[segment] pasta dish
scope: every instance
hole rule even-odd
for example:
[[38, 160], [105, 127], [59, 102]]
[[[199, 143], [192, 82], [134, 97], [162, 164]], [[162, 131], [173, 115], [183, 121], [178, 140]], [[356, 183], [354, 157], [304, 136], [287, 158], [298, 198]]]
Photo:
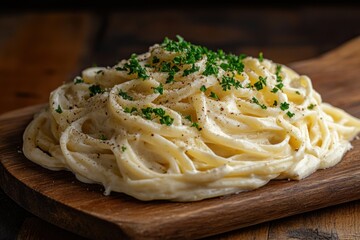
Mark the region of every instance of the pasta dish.
[[148, 52], [140, 55], [133, 54], [129, 59], [121, 61], [112, 67], [93, 67], [85, 70], [71, 82], [63, 84], [50, 94], [49, 106], [36, 115], [25, 131], [23, 137], [23, 152], [28, 159], [48, 169], [55, 170], [70, 170], [82, 182], [103, 184], [106, 195], [113, 191], [127, 194], [141, 200], [165, 199], [175, 201], [193, 201], [256, 189], [266, 184], [273, 179], [287, 179], [300, 180], [320, 169], [328, 168], [337, 164], [351, 147], [350, 141], [360, 132], [360, 121], [338, 108], [322, 102], [321, 97], [313, 88], [309, 77], [300, 75], [284, 65], [277, 64], [263, 57], [262, 53], [255, 57], [225, 53], [221, 50], [215, 51], [191, 43], [178, 36], [175, 41], [167, 38], [161, 43], [150, 47]]

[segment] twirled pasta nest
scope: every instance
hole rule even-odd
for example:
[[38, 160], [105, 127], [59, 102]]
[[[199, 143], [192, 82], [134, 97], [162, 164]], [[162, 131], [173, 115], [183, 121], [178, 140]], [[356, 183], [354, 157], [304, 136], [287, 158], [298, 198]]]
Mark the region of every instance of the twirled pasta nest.
[[321, 101], [321, 97], [312, 87], [311, 80], [306, 76], [300, 76], [287, 67], [263, 58], [262, 54], [257, 58], [214, 52], [200, 46], [194, 45], [179, 37], [176, 41], [165, 39], [163, 43], [152, 46], [147, 53], [124, 60], [113, 67], [102, 68], [95, 67], [84, 70], [81, 77], [76, 77], [73, 82], [66, 83], [51, 93], [48, 107], [34, 117], [24, 133], [24, 153], [27, 158], [48, 169], [57, 170], [65, 169], [73, 172], [80, 181], [104, 185], [106, 195], [113, 191], [122, 192], [142, 200], [165, 199], [177, 201], [192, 201], [255, 189], [264, 185], [273, 178], [301, 179], [320, 169], [334, 166], [351, 147], [350, 141], [360, 132], [360, 121], [341, 110]]

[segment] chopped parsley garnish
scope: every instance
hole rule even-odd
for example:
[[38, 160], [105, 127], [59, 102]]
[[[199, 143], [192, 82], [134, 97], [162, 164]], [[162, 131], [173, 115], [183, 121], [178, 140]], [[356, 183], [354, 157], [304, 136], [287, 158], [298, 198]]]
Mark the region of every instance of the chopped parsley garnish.
[[281, 82], [282, 80], [282, 78], [280, 74], [281, 72], [282, 65], [277, 65], [276, 68], [276, 72], [275, 73], [277, 81], [277, 82]]
[[216, 93], [212, 92], [210, 93], [210, 97], [216, 99], [214, 100], [219, 100], [219, 98]]
[[195, 128], [200, 131], [203, 129], [201, 128], [200, 128], [199, 124], [197, 122], [193, 122], [191, 126], [191, 127], [195, 127]]
[[160, 71], [163, 72], [170, 72], [171, 70], [171, 63], [169, 62], [162, 62], [161, 65]]
[[159, 85], [159, 86], [154, 88], [154, 93], [159, 93], [161, 96], [163, 93], [163, 86], [161, 82]]
[[148, 107], [144, 109], [141, 109], [143, 115], [146, 119], [151, 120], [152, 118], [153, 108], [149, 107]]
[[174, 81], [174, 77], [177, 71], [178, 72], [180, 69], [175, 65], [173, 66], [172, 67], [170, 62], [162, 62], [160, 65], [160, 69], [158, 69], [162, 72], [168, 72], [168, 77], [166, 81], [166, 83], [170, 83]]
[[206, 66], [205, 71], [204, 69], [203, 75], [207, 76], [212, 75], [213, 75], [217, 76], [218, 72], [218, 67], [216, 65], [207, 63]]
[[288, 113], [286, 113], [288, 117], [293, 118], [291, 117], [295, 116], [295, 113], [293, 113], [289, 111], [286, 112]]
[[278, 103], [275, 99], [273, 105], [274, 107], [278, 105]]
[[185, 69], [183, 72], [183, 76], [187, 76], [195, 72], [199, 71], [200, 67], [199, 66], [195, 66], [195, 64], [192, 64], [192, 67], [189, 69]]
[[103, 141], [108, 140], [106, 136], [103, 134], [100, 135], [100, 140], [102, 140]]
[[270, 91], [273, 93], [274, 93], [278, 92], [279, 88], [275, 87]]
[[298, 95], [300, 95], [300, 92], [298, 91], [294, 92]]
[[246, 88], [251, 89], [253, 89], [253, 87], [249, 82], [246, 86]]
[[[226, 75], [231, 76], [244, 71], [244, 65], [242, 61], [247, 55], [242, 54], [238, 56], [231, 54], [225, 54], [223, 50], [214, 51], [210, 50], [205, 47], [196, 45], [186, 41], [181, 36], [177, 36], [177, 40], [171, 40], [166, 37], [160, 47], [172, 53], [176, 53], [176, 56], [170, 61], [165, 60], [159, 64], [158, 68], [160, 71], [170, 73], [165, 83], [170, 83], [174, 81], [174, 74], [181, 70], [176, 66], [178, 66], [182, 69], [184, 64], [191, 64], [191, 68], [187, 68], [182, 71], [182, 76], [185, 77], [200, 70], [200, 66], [195, 66], [195, 63], [202, 59], [206, 59], [205, 64], [205, 68], [201, 75], [208, 76], [212, 75], [218, 77], [220, 68], [227, 72]], [[225, 80], [222, 86], [224, 90], [229, 90], [229, 86], [233, 86], [237, 88], [241, 87], [240, 83], [236, 81], [231, 81], [229, 82]], [[177, 70], [173, 68], [177, 67]], [[233, 80], [230, 77], [229, 80]], [[219, 77], [221, 80], [222, 76]]]
[[[290, 105], [288, 104], [290, 103], [284, 102], [280, 104], [280, 109], [283, 111], [288, 110]], [[289, 111], [286, 112], [287, 116], [289, 116], [291, 118], [296, 114]]]
[[284, 83], [280, 82], [279, 83], [275, 85], [275, 87], [270, 91], [273, 93], [275, 93], [282, 89], [284, 85], [282, 84]]
[[104, 92], [105, 91], [101, 89], [100, 85], [93, 85], [89, 87], [90, 93], [90, 97], [97, 95], [95, 94], [100, 94]]
[[168, 115], [164, 115], [166, 116], [161, 116], [160, 121], [161, 124], [166, 124], [164, 125], [170, 126], [173, 122], [175, 120]]
[[140, 78], [144, 80], [148, 78], [149, 76], [147, 73], [145, 68], [141, 66], [137, 58], [137, 56], [136, 54], [132, 54], [130, 59], [129, 59], [127, 63], [125, 63], [123, 68], [119, 67], [116, 68], [116, 70], [120, 71], [124, 70], [128, 71], [128, 74], [137, 74], [138, 78]]
[[284, 111], [288, 109], [289, 109], [289, 103], [285, 102], [284, 102], [280, 104], [280, 109]]
[[277, 88], [281, 90], [283, 87], [284, 86], [283, 83], [280, 83], [274, 86], [278, 87]]
[[161, 109], [163, 108], [156, 108], [146, 107], [148, 108], [141, 109], [141, 111], [143, 115], [143, 117], [149, 120], [151, 120], [154, 118], [158, 117], [160, 118], [159, 120], [160, 124], [163, 124], [169, 126], [173, 123], [173, 121], [175, 120], [168, 115], [167, 116], [165, 110]]
[[173, 63], [179, 65], [182, 63], [182, 57], [180, 56], [176, 56], [175, 58], [174, 56]]
[[122, 147], [121, 145], [121, 151], [124, 152], [125, 152], [127, 148], [125, 148], [127, 147], [123, 145]]
[[262, 104], [260, 104], [257, 98], [253, 97], [251, 101], [259, 106], [263, 109], [267, 109], [266, 105]]
[[200, 91], [205, 92], [207, 89], [205, 85], [203, 85], [200, 87]]
[[55, 109], [56, 112], [60, 114], [63, 112], [61, 107], [62, 106], [58, 105], [57, 109]]
[[189, 115], [184, 118], [188, 120], [192, 123], [191, 126], [191, 127], [195, 127], [196, 129], [200, 131], [202, 129], [198, 126], [200, 125], [196, 122], [193, 122], [190, 115]]
[[74, 79], [74, 84], [84, 83], [82, 82], [84, 82], [83, 78], [82, 78], [78, 76]]
[[258, 58], [259, 62], [263, 62], [264, 59], [262, 51], [261, 53], [260, 51], [259, 56]]
[[104, 75], [104, 71], [103, 70], [99, 70], [94, 73], [99, 74], [100, 74]]
[[155, 64], [160, 62], [160, 59], [158, 57], [154, 56], [152, 60], [152, 63]]
[[235, 79], [234, 77], [223, 75], [222, 80], [220, 84], [221, 84], [223, 90], [226, 91], [226, 90], [230, 90], [232, 86], [236, 88], [235, 89], [241, 88], [242, 87], [240, 82], [236, 80]]
[[131, 109], [128, 107], [127, 106], [124, 110], [125, 113], [130, 113], [130, 114], [134, 112], [137, 112], [138, 111], [137, 108], [133, 107]]
[[122, 97], [123, 99], [133, 101], [133, 97], [129, 96], [126, 92], [122, 91], [122, 90], [121, 88], [118, 95]]
[[263, 89], [263, 86], [266, 86], [266, 81], [267, 77], [263, 78], [262, 76], [259, 76], [259, 81], [254, 84], [255, 88], [259, 91], [259, 90]]
[[316, 105], [314, 104], [310, 104], [307, 108], [307, 109], [312, 110], [313, 110]]
[[168, 79], [167, 77], [166, 83], [169, 83], [174, 82], [175, 71], [170, 71], [168, 74]]
[[154, 114], [161, 117], [165, 115], [165, 111], [161, 108], [154, 108], [153, 111]]

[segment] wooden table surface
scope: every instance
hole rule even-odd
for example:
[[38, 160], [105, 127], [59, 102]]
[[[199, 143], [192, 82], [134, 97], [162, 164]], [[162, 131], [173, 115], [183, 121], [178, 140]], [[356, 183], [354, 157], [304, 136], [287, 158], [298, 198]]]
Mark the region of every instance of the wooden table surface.
[[[127, 58], [134, 52], [139, 53], [147, 51], [148, 46], [161, 41], [166, 36], [173, 38], [178, 33], [187, 40], [207, 46], [212, 49], [220, 48], [237, 54], [244, 53], [257, 56], [261, 50], [265, 57], [284, 64], [317, 56], [355, 37], [360, 35], [360, 8], [356, 5], [337, 5], [313, 7], [309, 5], [277, 8], [264, 7], [259, 9], [252, 6], [231, 5], [222, 7], [190, 8], [183, 6], [176, 8], [157, 7], [141, 8], [130, 7], [126, 8], [77, 9], [76, 11], [51, 9], [38, 11], [31, 9], [0, 11], [0, 82], [1, 86], [0, 103], [0, 114], [12, 110], [40, 103], [46, 103], [50, 92], [65, 81], [71, 80], [83, 69], [94, 64], [101, 65], [111, 65], [120, 59]], [[265, 223], [213, 237], [210, 239], [360, 239], [360, 200], [340, 205]], [[82, 239], [81, 237], [52, 225], [25, 211], [9, 198], [0, 189], [0, 239]]]

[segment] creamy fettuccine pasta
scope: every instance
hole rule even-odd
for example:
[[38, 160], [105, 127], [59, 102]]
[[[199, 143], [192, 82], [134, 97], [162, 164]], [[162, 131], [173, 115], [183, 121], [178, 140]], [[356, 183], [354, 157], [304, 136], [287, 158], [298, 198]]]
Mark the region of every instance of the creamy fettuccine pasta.
[[310, 78], [298, 74], [284, 65], [276, 64], [260, 55], [256, 58], [239, 55], [226, 54], [220, 50], [215, 52], [188, 42], [178, 36], [177, 40], [165, 39], [163, 43], [152, 46], [147, 53], [140, 55], [133, 54], [128, 60], [124, 60], [112, 67], [95, 67], [84, 70], [82, 75], [56, 89], [51, 93], [48, 107], [36, 115], [25, 131], [23, 150], [27, 158], [44, 167], [53, 170], [68, 170], [74, 173], [79, 180], [88, 183], [99, 183], [105, 187], [105, 195], [112, 191], [125, 193], [142, 200], [166, 199], [176, 201], [194, 201], [259, 188], [273, 179], [303, 179], [317, 170], [334, 166], [351, 147], [350, 141], [360, 132], [360, 121], [339, 109], [321, 101], [321, 97], [313, 88]]

